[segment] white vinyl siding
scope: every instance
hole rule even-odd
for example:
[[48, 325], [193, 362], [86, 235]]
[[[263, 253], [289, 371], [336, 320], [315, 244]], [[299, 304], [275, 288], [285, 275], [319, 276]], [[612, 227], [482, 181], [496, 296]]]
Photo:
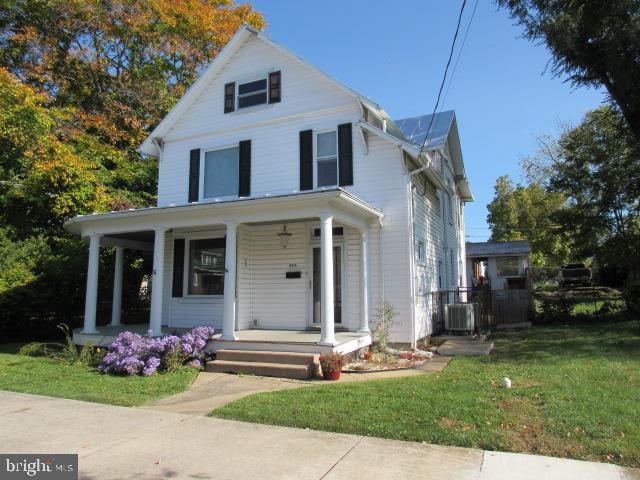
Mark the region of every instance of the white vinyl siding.
[[[454, 290], [459, 286], [464, 286], [464, 234], [462, 218], [463, 213], [458, 211], [459, 200], [457, 196], [438, 190], [428, 183], [425, 189], [421, 178], [413, 189], [414, 221], [414, 235], [416, 242], [425, 241], [426, 260], [422, 263], [415, 255], [415, 306], [416, 337], [420, 338], [431, 334], [434, 328], [431, 317], [432, 301], [432, 293], [441, 290]], [[448, 162], [443, 162], [443, 169], [450, 172]]]
[[[395, 145], [373, 134], [363, 136], [358, 132], [361, 110], [357, 100], [293, 59], [283, 56], [271, 47], [258, 40], [249, 40], [228, 63], [165, 137], [159, 175], [158, 206], [187, 204], [190, 149], [200, 148], [202, 152], [237, 145], [240, 141], [250, 139], [252, 152], [251, 173], [251, 196], [287, 194], [300, 191], [299, 132], [305, 130], [317, 132], [335, 131], [337, 125], [347, 123], [353, 124], [353, 160], [354, 182], [347, 190], [385, 213], [381, 224], [370, 224], [369, 297], [370, 319], [374, 318], [376, 309], [385, 301], [392, 305], [397, 315], [391, 341], [410, 342], [414, 319], [411, 276], [412, 248], [410, 237], [408, 182], [401, 153]], [[288, 223], [288, 229], [293, 235], [285, 257], [274, 257], [283, 250], [276, 234], [283, 224], [264, 226], [240, 225], [238, 235], [238, 328], [250, 328], [255, 318], [261, 328], [305, 328], [308, 320], [308, 245], [300, 247], [298, 231], [304, 225]], [[223, 114], [224, 85], [275, 68], [282, 70], [282, 102], [238, 110], [229, 114]], [[352, 330], [359, 326], [360, 296], [359, 232], [348, 228], [345, 232], [345, 300], [344, 323]], [[222, 299], [187, 300], [169, 298], [170, 307], [166, 319], [173, 326], [190, 326], [203, 323], [221, 327]], [[429, 263], [433, 261], [433, 243], [427, 238], [425, 242], [425, 275], [428, 282], [433, 278]], [[289, 263], [305, 273], [301, 279], [284, 279]], [[164, 284], [167, 295], [171, 295], [171, 276]], [[430, 224], [436, 211], [430, 210]], [[368, 143], [365, 155], [363, 140]]]

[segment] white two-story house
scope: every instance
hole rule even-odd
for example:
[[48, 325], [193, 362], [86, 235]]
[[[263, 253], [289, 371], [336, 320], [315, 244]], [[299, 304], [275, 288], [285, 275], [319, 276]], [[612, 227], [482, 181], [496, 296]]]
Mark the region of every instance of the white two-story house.
[[159, 159], [158, 201], [156, 207], [73, 217], [65, 228], [89, 240], [89, 259], [84, 328], [75, 335], [80, 343], [106, 327], [95, 325], [100, 246], [116, 247], [112, 326], [120, 325], [123, 249], [138, 249], [154, 251], [149, 329], [157, 335], [175, 328], [212, 325], [222, 334], [218, 340], [228, 346], [262, 338], [269, 343], [310, 344], [317, 350], [338, 347], [347, 352], [371, 343], [370, 325], [378, 307], [387, 302], [397, 313], [392, 341], [412, 344], [432, 332], [430, 292], [455, 289], [464, 283], [464, 203], [473, 200], [464, 169], [454, 112], [440, 113], [433, 122], [430, 146], [418, 155], [430, 116], [393, 122], [378, 104], [350, 89], [251, 28], [244, 25], [140, 147], [141, 153]]

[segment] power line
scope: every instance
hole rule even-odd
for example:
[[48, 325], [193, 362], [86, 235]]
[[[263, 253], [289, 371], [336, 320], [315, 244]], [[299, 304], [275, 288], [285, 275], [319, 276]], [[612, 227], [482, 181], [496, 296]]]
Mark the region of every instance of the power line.
[[457, 24], [452, 43], [447, 63], [444, 72], [437, 98], [429, 124], [426, 135], [424, 139], [418, 155], [419, 158], [425, 147], [430, 134], [433, 123], [440, 101], [441, 96], [447, 77], [448, 70], [450, 66], [461, 24], [463, 14], [467, 1], [468, 0], [463, 0], [459, 14]]
[[445, 105], [447, 96], [455, 75], [457, 68], [459, 62], [467, 39], [474, 17], [478, 6], [479, 0], [476, 0], [474, 7], [469, 20], [457, 57], [450, 77], [443, 99], [442, 104]]

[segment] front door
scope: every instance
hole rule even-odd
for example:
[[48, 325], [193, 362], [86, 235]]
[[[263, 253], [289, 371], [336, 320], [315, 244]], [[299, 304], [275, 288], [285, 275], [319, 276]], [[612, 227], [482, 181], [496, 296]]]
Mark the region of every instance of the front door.
[[[312, 281], [313, 299], [313, 324], [321, 324], [321, 254], [320, 256], [321, 249], [318, 247], [313, 247], [313, 277]], [[340, 324], [342, 320], [341, 316], [342, 298], [342, 258], [340, 246], [333, 246], [333, 264], [334, 286], [334, 322]]]

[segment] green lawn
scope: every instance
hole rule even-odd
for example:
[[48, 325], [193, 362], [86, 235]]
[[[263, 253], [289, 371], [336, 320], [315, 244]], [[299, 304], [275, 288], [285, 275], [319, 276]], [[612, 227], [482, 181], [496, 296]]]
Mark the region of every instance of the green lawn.
[[[640, 466], [640, 322], [626, 322], [536, 327], [526, 331], [495, 336], [496, 353], [484, 358], [455, 358], [441, 374], [357, 383], [341, 384], [252, 395], [212, 412], [213, 416], [230, 419], [449, 445], [539, 454], [610, 462], [631, 466]], [[497, 386], [504, 375], [512, 379], [514, 388], [504, 389]]]
[[140, 405], [146, 402], [186, 390], [194, 380], [197, 374], [196, 370], [187, 368], [171, 374], [157, 374], [149, 377], [104, 375], [95, 370], [79, 364], [70, 365], [45, 357], [29, 357], [16, 354], [18, 346], [14, 344], [0, 345], [0, 390], [6, 390], [117, 405], [130, 406]]

